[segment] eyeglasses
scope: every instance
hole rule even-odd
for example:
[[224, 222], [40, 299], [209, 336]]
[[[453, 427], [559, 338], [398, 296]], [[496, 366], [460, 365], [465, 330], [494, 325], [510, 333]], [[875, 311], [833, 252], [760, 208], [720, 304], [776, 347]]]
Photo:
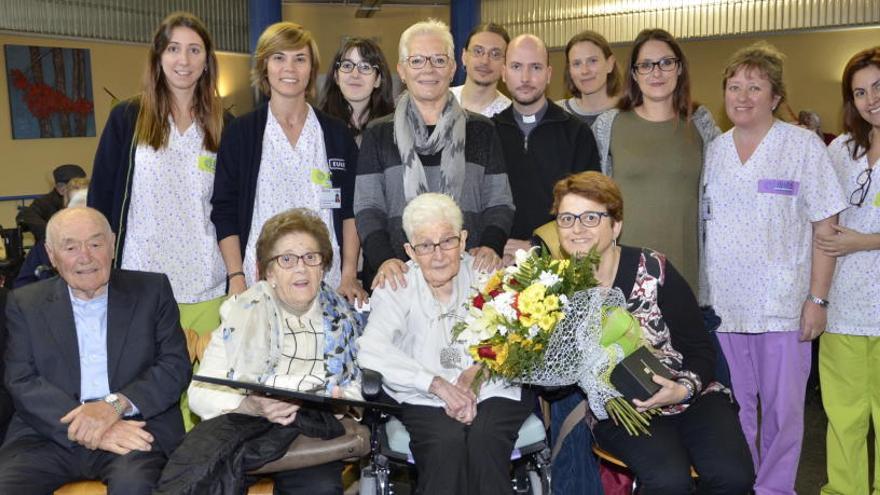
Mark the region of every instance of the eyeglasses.
[[301, 259], [306, 266], [317, 266], [321, 264], [323, 259], [322, 254], [315, 252], [310, 252], [300, 255], [285, 253], [278, 255], [269, 259], [269, 263], [275, 260], [280, 268], [287, 270], [294, 268]]
[[473, 57], [477, 58], [481, 58], [488, 54], [489, 59], [495, 61], [499, 61], [504, 59], [505, 55], [503, 51], [499, 48], [495, 48], [488, 50], [483, 47], [479, 45], [475, 45], [472, 49], [468, 50]]
[[363, 75], [371, 75], [378, 70], [378, 66], [369, 64], [368, 62], [363, 61], [355, 63], [356, 62], [346, 59], [336, 62], [336, 68], [343, 73], [352, 73], [356, 68], [358, 72]]
[[655, 68], [659, 68], [662, 72], [669, 72], [675, 70], [679, 62], [678, 58], [668, 57], [655, 62], [649, 61], [644, 61], [633, 64], [632, 68], [638, 73], [642, 75], [650, 74]]
[[405, 57], [403, 60], [411, 69], [420, 69], [426, 66], [426, 64], [430, 62], [431, 66], [435, 68], [444, 68], [448, 65], [450, 58], [447, 54], [435, 54], [430, 56], [420, 55], [413, 55]]
[[872, 168], [868, 168], [859, 174], [856, 180], [856, 184], [859, 186], [851, 195], [849, 199], [850, 205], [858, 207], [861, 207], [867, 196], [871, 183]]
[[566, 212], [558, 214], [556, 218], [556, 222], [559, 227], [565, 229], [572, 228], [574, 225], [576, 220], [579, 220], [582, 225], [589, 228], [596, 227], [601, 221], [603, 217], [610, 217], [610, 214], [606, 212], [586, 211], [578, 215]]
[[437, 247], [438, 247], [442, 250], [446, 251], [458, 248], [460, 244], [460, 236], [451, 236], [434, 243], [429, 242], [412, 245], [413, 249], [417, 255], [426, 255], [434, 253]]

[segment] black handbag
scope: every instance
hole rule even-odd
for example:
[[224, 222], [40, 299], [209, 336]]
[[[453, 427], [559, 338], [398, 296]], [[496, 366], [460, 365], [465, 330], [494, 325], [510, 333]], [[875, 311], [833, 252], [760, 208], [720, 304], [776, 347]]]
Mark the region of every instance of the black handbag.
[[668, 379], [672, 379], [672, 375], [669, 369], [655, 357], [649, 349], [642, 346], [618, 363], [612, 371], [610, 378], [611, 384], [629, 401], [635, 398], [643, 401], [649, 399], [662, 387], [653, 381], [653, 375], [658, 374]]

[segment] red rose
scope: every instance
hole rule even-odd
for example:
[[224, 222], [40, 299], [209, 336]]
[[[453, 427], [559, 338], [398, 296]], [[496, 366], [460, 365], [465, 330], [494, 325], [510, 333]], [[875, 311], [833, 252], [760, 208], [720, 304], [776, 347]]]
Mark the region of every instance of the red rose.
[[503, 292], [499, 289], [495, 289], [491, 291], [490, 290], [489, 296], [493, 298], [493, 299], [502, 293]]
[[483, 294], [476, 294], [478, 295], [474, 298], [472, 302], [473, 306], [477, 308], [478, 309], [482, 309], [484, 304], [485, 304], [485, 300], [482, 295]]
[[496, 358], [496, 354], [493, 349], [491, 345], [482, 345], [477, 348], [479, 358], [495, 360]]

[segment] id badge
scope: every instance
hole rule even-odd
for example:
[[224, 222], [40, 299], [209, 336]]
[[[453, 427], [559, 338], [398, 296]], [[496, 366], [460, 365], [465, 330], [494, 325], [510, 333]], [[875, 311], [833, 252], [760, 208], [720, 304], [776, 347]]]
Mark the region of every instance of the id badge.
[[326, 188], [321, 190], [320, 195], [320, 208], [333, 209], [337, 209], [341, 207], [341, 188]]

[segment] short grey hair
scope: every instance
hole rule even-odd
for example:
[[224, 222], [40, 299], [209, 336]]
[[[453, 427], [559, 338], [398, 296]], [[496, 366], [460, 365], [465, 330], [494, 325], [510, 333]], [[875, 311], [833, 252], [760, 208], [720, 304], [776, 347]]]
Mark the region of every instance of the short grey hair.
[[52, 216], [49, 220], [46, 227], [45, 241], [45, 245], [54, 247], [56, 242], [60, 241], [60, 239], [56, 239], [59, 226], [67, 217], [81, 213], [85, 213], [93, 217], [101, 224], [103, 229], [108, 235], [112, 236], [113, 232], [107, 219], [99, 210], [86, 206], [74, 206], [61, 209]]
[[450, 58], [454, 57], [454, 41], [449, 26], [445, 23], [436, 19], [430, 18], [427, 20], [416, 23], [407, 28], [401, 35], [399, 43], [399, 59], [402, 63], [409, 55], [409, 44], [413, 37], [421, 35], [432, 35], [440, 38], [446, 48], [446, 53]]
[[402, 219], [403, 228], [409, 241], [413, 242], [415, 233], [419, 228], [429, 224], [440, 223], [448, 223], [456, 231], [461, 231], [463, 222], [463, 217], [460, 208], [450, 196], [439, 193], [422, 193], [408, 203], [403, 212]]

